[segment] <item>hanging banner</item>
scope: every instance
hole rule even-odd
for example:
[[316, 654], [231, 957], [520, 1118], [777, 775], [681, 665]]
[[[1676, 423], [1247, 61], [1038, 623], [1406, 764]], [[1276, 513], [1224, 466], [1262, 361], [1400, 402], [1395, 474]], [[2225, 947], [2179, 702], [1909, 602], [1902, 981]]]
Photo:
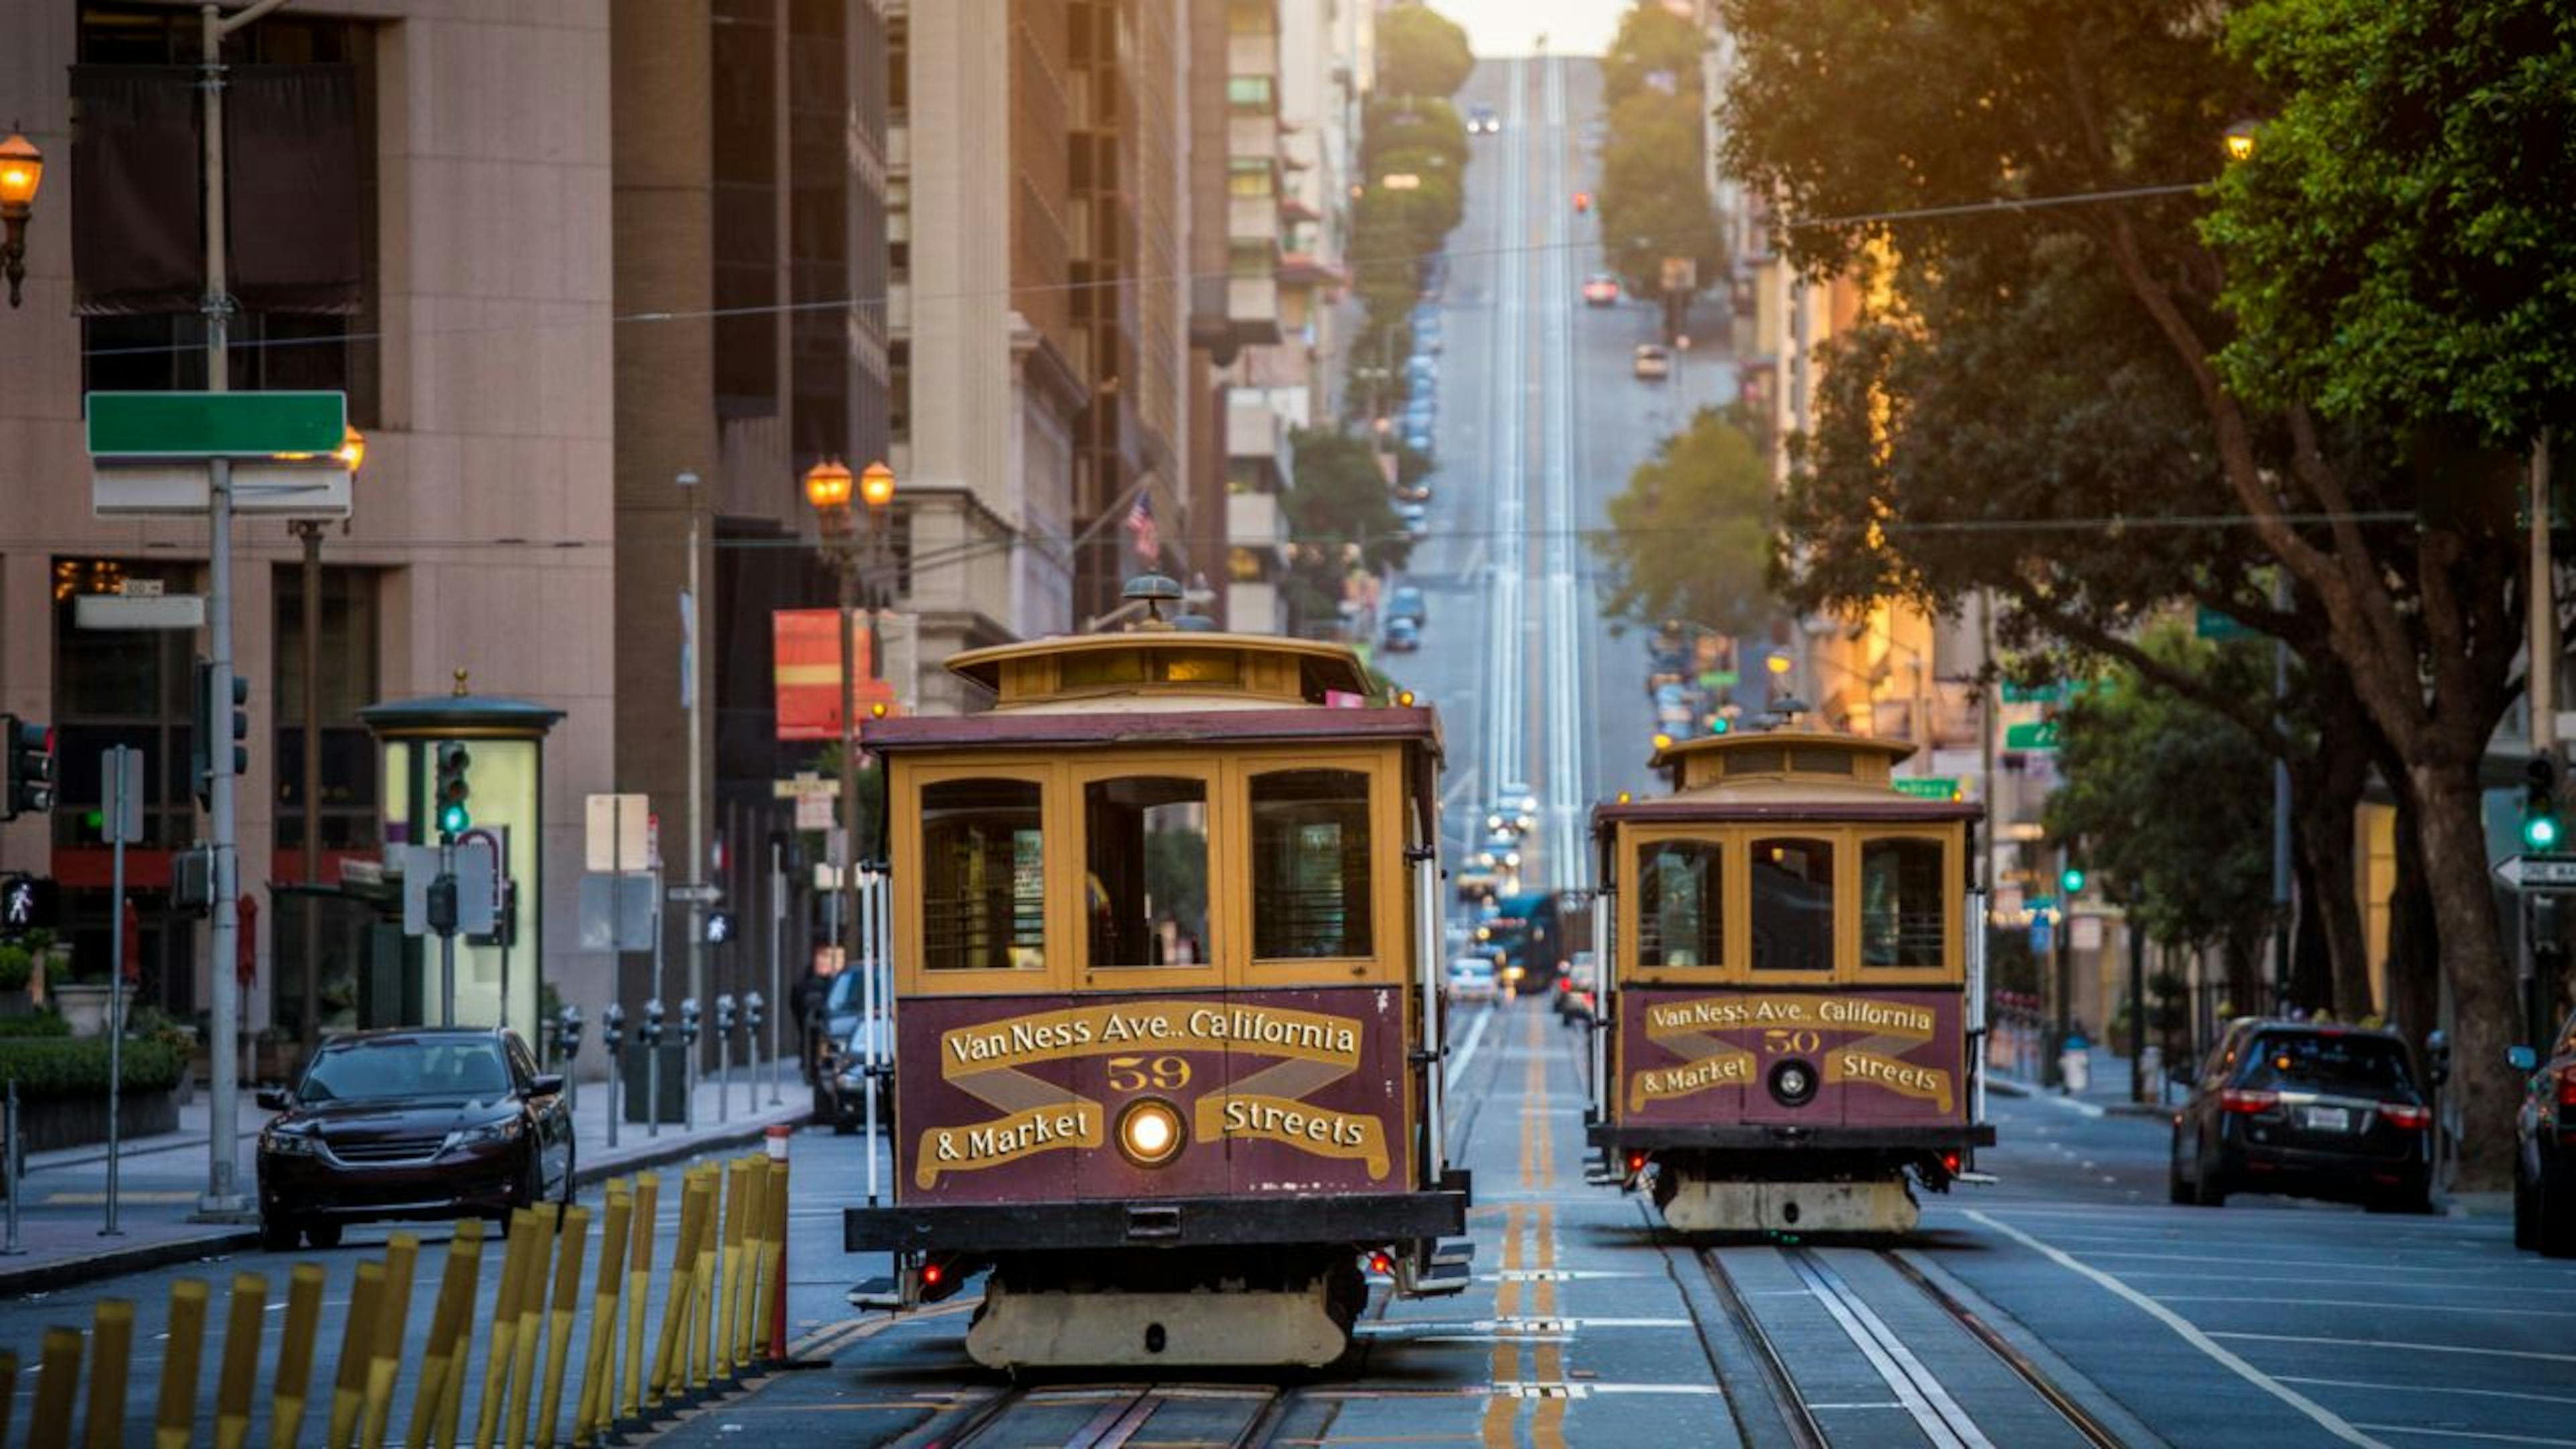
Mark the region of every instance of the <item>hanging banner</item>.
[[[776, 728], [780, 740], [838, 740], [842, 733], [841, 645], [838, 609], [774, 610], [773, 633]], [[864, 615], [853, 615], [850, 650], [857, 681], [856, 702], [862, 724], [875, 704], [884, 704], [891, 714], [896, 699], [891, 682], [875, 677]]]

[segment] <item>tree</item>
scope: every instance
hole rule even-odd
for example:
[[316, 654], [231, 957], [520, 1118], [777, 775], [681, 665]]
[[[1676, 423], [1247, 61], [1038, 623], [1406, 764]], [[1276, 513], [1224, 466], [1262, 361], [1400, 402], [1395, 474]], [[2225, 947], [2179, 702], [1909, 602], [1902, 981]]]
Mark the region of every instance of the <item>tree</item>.
[[1681, 97], [1646, 88], [1617, 103], [1610, 112], [1603, 152], [1600, 210], [1605, 252], [1632, 294], [1654, 296], [1663, 292], [1662, 263], [1668, 256], [1694, 259], [1701, 278], [1715, 278], [1724, 264], [1714, 206], [1702, 161], [1702, 130], [1696, 89]]
[[[2268, 814], [2270, 760], [2242, 730], [2132, 668], [2114, 667], [2059, 715], [2061, 784], [2046, 804], [2050, 834], [2078, 843], [2079, 858], [2107, 896], [2158, 944], [2197, 950], [2218, 948], [2225, 960], [2231, 1000], [2242, 1011], [2257, 999], [2257, 963], [2271, 908]], [[2244, 645], [2222, 647], [2194, 638], [2188, 622], [2165, 620], [2146, 631], [2140, 645], [2151, 658], [2227, 692], [2260, 693], [2269, 687], [2259, 649]]]
[[1292, 435], [1294, 470], [1291, 486], [1279, 497], [1291, 534], [1289, 567], [1282, 589], [1299, 621], [1331, 618], [1342, 595], [1344, 582], [1353, 572], [1382, 573], [1405, 565], [1413, 542], [1392, 509], [1387, 483], [1371, 444], [1364, 438], [1330, 427], [1299, 428]]
[[[2228, 121], [2274, 108], [2260, 73], [2218, 51], [2207, 7], [2192, 0], [1916, 0], [1889, 6], [1817, 6], [1798, 0], [1725, 0], [1739, 55], [1724, 109], [1730, 167], [1773, 202], [1778, 240], [1795, 265], [1818, 277], [1894, 252], [1912, 276], [1976, 274], [2019, 296], [2059, 263], [2146, 326], [2164, 363], [2180, 370], [2196, 425], [2171, 448], [2217, 478], [2236, 573], [2249, 581], [2280, 571], [2325, 632], [2317, 655], [2341, 673], [2390, 752], [2392, 781], [2414, 813], [2442, 968], [2457, 1008], [2468, 1178], [2491, 1183], [2505, 1170], [2513, 1086], [2501, 1063], [2515, 997], [2488, 886], [2478, 768], [2493, 727], [2514, 695], [2522, 613], [2512, 473], [2408, 431], [2404, 416], [2322, 413], [2306, 392], [2239, 394], [2219, 359], [2235, 335], [2220, 292], [2287, 281], [2229, 272], [2200, 234], [2207, 198], [2158, 190], [2211, 175]], [[1962, 215], [1817, 225], [1813, 220], [1950, 207], [1995, 196], [2052, 203]], [[2095, 521], [2026, 548], [2027, 555], [2131, 549]], [[2376, 126], [2355, 127], [2338, 140], [2355, 151], [2375, 150]], [[2402, 12], [2433, 14], [2431, 0], [2399, 0]], [[2565, 288], [2564, 276], [2524, 279], [2527, 286]], [[2290, 304], [2331, 307], [2334, 296], [2313, 294]], [[2409, 124], [2394, 114], [2372, 117], [2404, 134]], [[2316, 278], [2329, 292], [2355, 279]]]
[[1682, 432], [1665, 438], [1608, 505], [1610, 529], [1591, 541], [1607, 572], [1604, 614], [1645, 624], [1680, 617], [1729, 634], [1748, 634], [1767, 623], [1772, 611], [1764, 585], [1770, 531], [1770, 467], [1743, 429], [1716, 410], [1702, 409]]
[[1376, 19], [1376, 82], [1379, 93], [1398, 96], [1445, 97], [1454, 95], [1471, 73], [1474, 63], [1463, 28], [1415, 0], [1382, 11]]
[[1656, 0], [1639, 0], [1623, 16], [1602, 64], [1605, 100], [1613, 105], [1649, 87], [1688, 97], [1695, 113], [1700, 95], [1700, 60], [1707, 41], [1701, 27]]

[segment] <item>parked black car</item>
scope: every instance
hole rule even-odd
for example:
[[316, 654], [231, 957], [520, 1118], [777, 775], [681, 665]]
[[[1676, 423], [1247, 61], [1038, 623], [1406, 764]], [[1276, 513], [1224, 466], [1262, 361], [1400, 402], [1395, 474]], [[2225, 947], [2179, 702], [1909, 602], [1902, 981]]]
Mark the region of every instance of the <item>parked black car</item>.
[[2517, 1145], [2514, 1187], [2514, 1240], [2517, 1248], [2534, 1249], [2551, 1258], [2576, 1258], [2576, 1015], [2570, 1015], [2545, 1062], [2531, 1047], [2512, 1048], [2511, 1065], [2528, 1076], [2524, 1098], [2517, 1115]]
[[527, 1044], [514, 1032], [488, 1029], [383, 1029], [340, 1036], [324, 1042], [292, 1088], [263, 1088], [258, 1104], [279, 1113], [258, 1137], [257, 1172], [264, 1246], [275, 1252], [293, 1248], [300, 1235], [320, 1249], [337, 1245], [345, 1222], [490, 1216], [506, 1222], [511, 1209], [572, 1195], [575, 1131], [560, 1075], [540, 1072]]
[[2174, 1122], [2168, 1192], [2175, 1203], [2219, 1206], [2231, 1192], [2260, 1191], [2360, 1202], [2377, 1211], [2427, 1211], [2430, 1207], [2432, 1113], [2405, 1040], [2391, 1032], [2286, 1020], [2250, 1019], [2234, 1022], [2213, 1049]]
[[877, 1035], [877, 1056], [881, 1072], [892, 1068], [892, 1039], [881, 1016], [872, 1019], [854, 1016], [851, 1027], [821, 1062], [814, 1089], [814, 1119], [829, 1123], [838, 1136], [861, 1132], [866, 1126], [867, 1098], [872, 1091], [877, 1095], [877, 1127], [891, 1135], [891, 1099], [882, 1076], [872, 1085], [866, 1072], [870, 1034]]

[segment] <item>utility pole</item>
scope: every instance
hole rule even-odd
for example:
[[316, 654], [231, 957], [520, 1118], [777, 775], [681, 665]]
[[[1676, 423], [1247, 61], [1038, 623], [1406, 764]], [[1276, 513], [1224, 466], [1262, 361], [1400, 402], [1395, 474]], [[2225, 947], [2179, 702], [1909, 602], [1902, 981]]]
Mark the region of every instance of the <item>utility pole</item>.
[[[703, 663], [705, 652], [700, 564], [700, 478], [694, 471], [681, 471], [675, 480], [688, 500], [687, 601], [682, 660], [682, 702], [687, 718], [687, 810], [688, 864], [682, 878], [693, 887], [703, 882], [707, 865], [703, 764]], [[707, 1000], [703, 892], [693, 892], [687, 907], [688, 1000]], [[699, 1068], [694, 1043], [683, 1068], [684, 1098], [692, 1103]]]
[[[208, 1179], [195, 1216], [202, 1220], [234, 1220], [251, 1209], [238, 1187], [238, 1041], [243, 998], [236, 970], [240, 930], [236, 788], [228, 741], [219, 741], [207, 750], [213, 898], [209, 935], [211, 988]], [[203, 308], [207, 329], [207, 389], [227, 392], [229, 323], [235, 304], [227, 289], [223, 38], [281, 7], [287, 0], [261, 0], [227, 19], [211, 0], [201, 6], [201, 72], [206, 284]], [[211, 458], [208, 621], [211, 688], [215, 700], [230, 701], [233, 687], [232, 477], [229, 458]]]

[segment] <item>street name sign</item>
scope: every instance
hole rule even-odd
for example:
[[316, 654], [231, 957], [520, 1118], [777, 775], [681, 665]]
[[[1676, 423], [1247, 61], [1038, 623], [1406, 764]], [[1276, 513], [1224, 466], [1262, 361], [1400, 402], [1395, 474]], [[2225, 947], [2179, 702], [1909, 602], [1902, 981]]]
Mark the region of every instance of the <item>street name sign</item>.
[[799, 773], [791, 777], [773, 781], [774, 799], [791, 799], [810, 797], [837, 798], [840, 792], [839, 779], [814, 773]]
[[2538, 855], [2522, 854], [2507, 858], [2493, 867], [2495, 876], [2508, 886], [2519, 891], [2553, 893], [2576, 892], [2576, 855]]
[[677, 904], [714, 905], [724, 897], [720, 886], [706, 883], [675, 884], [667, 888], [666, 894], [668, 901]]
[[1898, 793], [1912, 797], [1939, 800], [1953, 800], [1961, 797], [1961, 782], [1959, 778], [1939, 776], [1901, 777], [1894, 777], [1893, 783]]
[[2053, 719], [2033, 722], [2008, 724], [2003, 747], [2009, 750], [2054, 750], [2060, 746], [2059, 723]]
[[91, 392], [86, 397], [88, 450], [94, 458], [141, 457], [204, 459], [212, 457], [268, 458], [283, 454], [329, 455], [342, 446], [346, 430], [346, 400], [343, 392]]
[[82, 630], [194, 630], [204, 627], [206, 616], [206, 596], [193, 594], [127, 594], [84, 594], [75, 596], [75, 627]]
[[[231, 471], [231, 496], [236, 514], [296, 518], [340, 518], [353, 512], [353, 487], [349, 468], [326, 452], [315, 458], [289, 459], [265, 458], [237, 463]], [[202, 516], [210, 511], [213, 494], [210, 467], [203, 459], [96, 458], [93, 473], [93, 515], [101, 517]]]

